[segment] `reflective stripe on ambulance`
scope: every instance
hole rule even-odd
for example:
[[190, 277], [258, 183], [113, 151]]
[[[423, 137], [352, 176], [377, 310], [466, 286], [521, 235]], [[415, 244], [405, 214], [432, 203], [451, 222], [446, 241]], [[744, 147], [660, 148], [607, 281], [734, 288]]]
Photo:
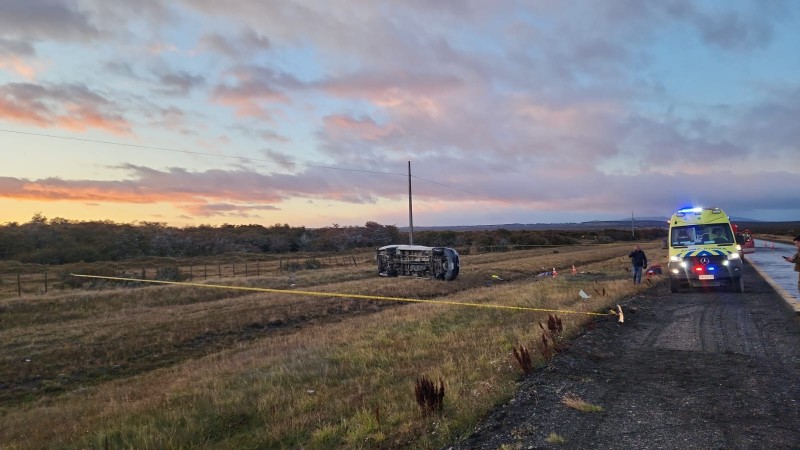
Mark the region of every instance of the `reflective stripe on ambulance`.
[[733, 252], [726, 252], [722, 250], [716, 249], [711, 251], [707, 250], [690, 250], [685, 252], [681, 252], [676, 255], [682, 259], [693, 257], [712, 256], [727, 256]]

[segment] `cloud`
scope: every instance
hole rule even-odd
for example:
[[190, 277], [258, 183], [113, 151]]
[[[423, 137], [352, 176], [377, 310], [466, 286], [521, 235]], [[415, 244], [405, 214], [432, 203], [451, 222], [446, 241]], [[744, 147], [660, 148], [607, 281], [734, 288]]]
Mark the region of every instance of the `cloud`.
[[[17, 195], [71, 201], [166, 202], [189, 215], [250, 215], [303, 200], [342, 202], [379, 207], [401, 201], [406, 194], [404, 171], [411, 160], [415, 189], [426, 212], [452, 224], [448, 217], [540, 216], [648, 209], [668, 212], [692, 198], [743, 206], [790, 200], [781, 187], [800, 166], [800, 127], [795, 126], [800, 100], [796, 58], [785, 50], [795, 48], [797, 8], [792, 2], [721, 2], [608, 0], [601, 2], [428, 2], [421, 0], [383, 2], [294, 0], [281, 2], [187, 0], [122, 3], [85, 0], [77, 3], [47, 1], [0, 5], [15, 21], [0, 40], [0, 66], [15, 77], [24, 76], [31, 82], [0, 84], [0, 121], [49, 131], [56, 126], [82, 134], [97, 130], [132, 135], [152, 148], [197, 147], [212, 155], [239, 155], [252, 158], [227, 169], [205, 157], [180, 166], [171, 153], [159, 163], [125, 158], [118, 182], [59, 179], [56, 172], [17, 178]], [[65, 23], [52, 22], [61, 13]]]
[[665, 2], [660, 5], [670, 16], [685, 21], [695, 29], [703, 41], [709, 45], [730, 51], [750, 51], [766, 47], [770, 42], [773, 36], [773, 23], [782, 12], [781, 1], [767, 7], [761, 2], [742, 2], [723, 9], [713, 3], [707, 6], [708, 11], [701, 11], [700, 6], [694, 2], [682, 1]]
[[36, 53], [33, 46], [30, 42], [19, 40], [15, 40], [4, 38], [0, 38], [0, 58], [9, 58], [15, 56], [32, 56]]
[[[248, 204], [226, 203], [213, 203], [205, 204], [198, 203], [194, 204], [188, 204], [183, 208], [191, 215], [197, 217], [231, 217], [248, 218], [259, 217], [256, 213], [264, 211], [279, 211], [282, 209], [272, 205], [266, 204]], [[251, 212], [257, 212], [253, 215]]]
[[187, 96], [196, 88], [202, 87], [206, 84], [205, 77], [193, 75], [183, 72], [179, 72], [177, 73], [166, 73], [159, 75], [158, 79], [160, 92], [170, 95], [179, 96]]
[[246, 27], [237, 37], [229, 37], [219, 33], [207, 33], [201, 36], [199, 40], [199, 50], [216, 52], [229, 58], [234, 58], [246, 56], [251, 56], [255, 53], [270, 49], [270, 42], [268, 38], [260, 33]]
[[396, 127], [391, 126], [385, 127], [378, 125], [375, 121], [370, 118], [354, 118], [342, 115], [329, 116], [324, 118], [326, 136], [332, 139], [343, 141], [379, 141], [396, 132]]
[[5, 37], [20, 38], [28, 42], [49, 39], [86, 42], [97, 39], [103, 34], [92, 22], [88, 14], [77, 9], [76, 5], [66, 2], [55, 0], [38, 0], [36, 1], [8, 1], [0, 2], [0, 27]]
[[233, 210], [276, 210], [281, 202], [294, 198], [323, 198], [355, 203], [374, 203], [381, 193], [366, 189], [370, 180], [349, 178], [346, 171], [339, 173], [321, 168], [310, 168], [307, 172], [297, 175], [278, 174], [266, 175], [244, 169], [230, 170], [215, 169], [202, 172], [194, 172], [180, 168], [174, 168], [164, 171], [126, 164], [118, 167], [130, 175], [119, 181], [67, 180], [59, 178], [49, 178], [30, 180], [12, 177], [0, 177], [0, 198], [25, 200], [54, 201], [106, 202], [124, 204], [170, 203], [187, 212], [202, 211], [204, 215], [212, 215], [216, 210], [220, 214], [231, 214]]
[[186, 112], [179, 108], [173, 106], [171, 107], [163, 108], [157, 105], [153, 105], [143, 114], [149, 121], [150, 126], [156, 128], [163, 128], [185, 135], [196, 135], [197, 131], [193, 129], [188, 120]]
[[131, 130], [129, 124], [115, 105], [101, 95], [80, 84], [66, 84], [47, 86], [29, 83], [10, 83], [0, 86], [0, 117], [11, 121], [47, 127], [55, 126], [80, 131], [92, 128], [103, 129], [118, 134], [128, 134]]
[[282, 169], [291, 172], [295, 172], [299, 170], [301, 166], [297, 164], [296, 158], [291, 155], [281, 152], [270, 149], [266, 149], [261, 152], [265, 158], [271, 161], [278, 163]]
[[272, 103], [290, 103], [290, 97], [284, 92], [286, 88], [295, 88], [302, 85], [295, 78], [288, 74], [280, 73], [268, 68], [255, 66], [240, 66], [229, 71], [226, 78], [231, 79], [229, 83], [221, 83], [213, 89], [212, 99], [221, 104], [234, 107], [238, 116], [243, 117], [252, 117], [270, 119], [266, 106]]
[[6, 69], [16, 73], [26, 80], [30, 80], [34, 79], [38, 72], [37, 68], [30, 64], [15, 56], [5, 57], [0, 56], [0, 69]]

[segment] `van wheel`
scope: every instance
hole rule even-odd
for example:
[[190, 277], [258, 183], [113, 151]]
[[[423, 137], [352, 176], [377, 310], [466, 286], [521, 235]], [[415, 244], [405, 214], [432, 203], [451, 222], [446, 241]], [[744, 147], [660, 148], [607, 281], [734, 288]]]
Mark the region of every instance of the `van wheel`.
[[737, 277], [736, 277], [731, 280], [731, 289], [733, 292], [742, 293], [744, 292], [744, 282], [741, 276]]
[[447, 270], [444, 275], [443, 278], [448, 281], [451, 281], [455, 279], [459, 273], [460, 267], [459, 257], [456, 251], [450, 248], [444, 248], [444, 255], [446, 256], [447, 266]]
[[672, 293], [676, 293], [680, 291], [679, 286], [679, 282], [675, 279], [670, 277], [669, 280], [670, 290]]

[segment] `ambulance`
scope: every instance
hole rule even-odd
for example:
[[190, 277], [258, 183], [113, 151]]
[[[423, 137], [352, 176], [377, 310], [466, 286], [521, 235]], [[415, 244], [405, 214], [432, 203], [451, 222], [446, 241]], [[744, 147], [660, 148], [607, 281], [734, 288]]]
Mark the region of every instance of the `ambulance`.
[[679, 292], [686, 288], [701, 287], [727, 287], [732, 291], [740, 293], [744, 291], [744, 283], [742, 279], [742, 262], [741, 247], [737, 244], [730, 220], [726, 213], [719, 208], [690, 207], [678, 210], [670, 217], [668, 245], [669, 259], [667, 270], [671, 292]]

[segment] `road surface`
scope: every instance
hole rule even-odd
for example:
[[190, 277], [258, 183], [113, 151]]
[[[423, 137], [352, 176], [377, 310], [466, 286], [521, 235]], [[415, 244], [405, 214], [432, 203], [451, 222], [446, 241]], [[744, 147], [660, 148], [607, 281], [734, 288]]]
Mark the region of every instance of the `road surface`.
[[745, 259], [752, 263], [754, 267], [765, 280], [773, 286], [776, 290], [795, 311], [800, 315], [800, 299], [798, 299], [798, 273], [794, 271], [794, 265], [785, 261], [782, 256], [793, 256], [797, 250], [795, 245], [777, 242], [764, 241], [755, 239], [755, 253], [745, 255]]

